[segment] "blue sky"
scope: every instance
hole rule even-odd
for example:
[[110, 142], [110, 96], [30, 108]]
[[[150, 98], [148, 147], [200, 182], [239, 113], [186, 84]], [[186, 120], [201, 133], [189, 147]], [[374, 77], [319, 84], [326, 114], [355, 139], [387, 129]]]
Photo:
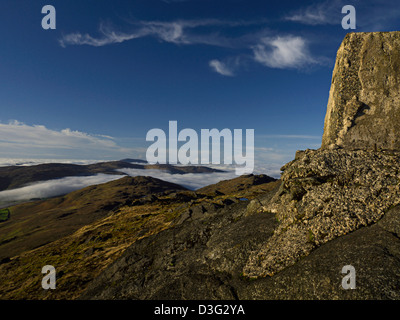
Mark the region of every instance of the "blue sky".
[[[279, 165], [291, 160], [296, 149], [319, 148], [333, 68], [337, 49], [348, 31], [341, 28], [341, 8], [348, 3], [357, 9], [357, 32], [399, 30], [400, 18], [400, 6], [394, 1], [332, 1], [166, 0], [107, 1], [103, 0], [61, 1], [2, 0], [0, 6], [0, 158], [40, 158], [119, 159], [125, 157], [143, 158], [149, 143], [145, 141], [146, 133], [153, 128], [167, 129], [169, 120], [177, 120], [179, 130], [184, 128], [255, 129], [256, 162], [261, 166]], [[42, 6], [52, 4], [56, 8], [57, 30], [41, 29]]]

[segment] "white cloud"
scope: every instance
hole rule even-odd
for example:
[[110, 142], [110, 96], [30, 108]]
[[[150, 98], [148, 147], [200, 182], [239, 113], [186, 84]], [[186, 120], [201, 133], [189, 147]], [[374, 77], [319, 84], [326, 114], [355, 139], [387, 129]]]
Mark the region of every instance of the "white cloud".
[[63, 195], [73, 191], [81, 189], [88, 186], [109, 182], [123, 177], [120, 175], [98, 174], [97, 175], [80, 177], [68, 177], [40, 182], [36, 183], [16, 189], [1, 191], [0, 194], [0, 203], [5, 207], [8, 203], [12, 203], [18, 201], [25, 201], [37, 198], [46, 198]]
[[306, 40], [301, 37], [289, 35], [287, 36], [277, 36], [273, 38], [267, 37], [261, 39], [259, 44], [254, 47], [253, 46], [254, 60], [270, 68], [278, 68], [282, 69], [287, 68], [301, 68], [307, 65], [318, 63], [310, 54]]
[[93, 135], [83, 132], [65, 129], [59, 131], [49, 129], [42, 125], [27, 125], [18, 121], [14, 121], [7, 124], [0, 123], [0, 146], [3, 157], [18, 158], [35, 158], [39, 157], [44, 158], [69, 158], [79, 155], [79, 158], [84, 158], [88, 159], [98, 158], [102, 159], [106, 156], [114, 155], [125, 156], [128, 154], [132, 154], [133, 150], [119, 146], [112, 137], [97, 135]]
[[314, 25], [323, 24], [327, 23], [327, 19], [324, 13], [322, 12], [305, 12], [303, 13], [294, 15], [286, 18], [288, 20], [302, 23], [307, 24]]
[[217, 60], [212, 60], [209, 62], [209, 66], [216, 72], [222, 75], [227, 76], [234, 76], [233, 70], [232, 70], [225, 64], [224, 63]]
[[180, 43], [185, 43], [183, 35], [183, 26], [179, 23], [165, 23], [149, 22], [144, 24], [139, 28], [131, 32], [127, 33], [115, 30], [108, 26], [101, 24], [99, 29], [100, 37], [94, 37], [88, 34], [74, 33], [65, 35], [59, 40], [60, 46], [65, 47], [68, 45], [86, 45], [98, 47], [127, 41], [148, 36], [155, 36], [167, 42]]
[[340, 27], [340, 22], [342, 18], [341, 9], [344, 4], [342, 0], [325, 1], [321, 3], [312, 5], [304, 8], [299, 9], [290, 15], [283, 18], [286, 20], [300, 23], [310, 25], [338, 24]]
[[88, 34], [83, 34], [79, 32], [65, 35], [58, 41], [63, 48], [69, 45], [88, 45], [98, 47], [116, 43], [119, 43], [143, 37], [152, 36], [166, 42], [178, 44], [204, 44], [218, 46], [231, 46], [231, 41], [227, 38], [222, 37], [215, 33], [208, 33], [204, 34], [200, 32], [194, 33], [191, 30], [202, 27], [211, 26], [234, 26], [251, 24], [259, 22], [248, 22], [240, 21], [236, 22], [228, 21], [223, 21], [215, 19], [206, 19], [202, 20], [180, 20], [164, 22], [162, 21], [146, 21], [132, 22], [135, 28], [128, 32], [122, 32], [117, 30], [113, 27], [103, 24], [100, 25], [99, 29], [100, 37], [94, 37]]

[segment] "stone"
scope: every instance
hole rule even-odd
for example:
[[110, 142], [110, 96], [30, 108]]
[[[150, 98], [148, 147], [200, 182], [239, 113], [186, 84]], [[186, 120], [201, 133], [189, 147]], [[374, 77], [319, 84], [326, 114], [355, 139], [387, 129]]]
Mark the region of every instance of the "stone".
[[257, 213], [261, 211], [263, 206], [259, 199], [254, 199], [250, 201], [246, 209], [246, 211], [245, 216], [249, 216]]
[[282, 184], [280, 189], [265, 207], [265, 211], [274, 213], [280, 224], [271, 237], [260, 251], [252, 254], [244, 269], [244, 274], [250, 277], [272, 276], [311, 253], [314, 249], [329, 241], [379, 221], [390, 208], [400, 203], [400, 153], [386, 152], [376, 152], [360, 150], [355, 151], [339, 149], [337, 150], [307, 150], [303, 155], [286, 167], [282, 177]]
[[371, 33], [350, 33], [346, 35], [337, 53], [336, 63], [333, 71], [332, 80], [324, 126], [324, 130], [321, 148], [326, 149], [334, 149], [338, 147], [349, 149], [380, 150], [400, 150], [400, 39], [400, 32], [375, 32]]

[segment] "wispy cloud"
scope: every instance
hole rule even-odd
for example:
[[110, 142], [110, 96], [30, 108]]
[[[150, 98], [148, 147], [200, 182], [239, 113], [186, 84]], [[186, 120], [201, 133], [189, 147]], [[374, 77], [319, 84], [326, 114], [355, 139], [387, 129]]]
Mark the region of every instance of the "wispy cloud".
[[234, 72], [224, 63], [220, 61], [216, 60], [212, 60], [209, 62], [209, 66], [216, 72], [224, 76], [234, 76]]
[[68, 45], [87, 45], [97, 47], [103, 46], [116, 43], [122, 43], [122, 42], [138, 38], [145, 36], [145, 34], [140, 32], [128, 34], [114, 31], [101, 27], [100, 30], [101, 36], [96, 38], [88, 34], [74, 33], [68, 34], [63, 36], [59, 41], [59, 42], [62, 47], [66, 47]]
[[79, 32], [65, 35], [59, 40], [60, 46], [65, 47], [68, 45], [86, 45], [98, 47], [127, 41], [148, 36], [155, 36], [167, 42], [180, 43], [186, 43], [183, 33], [183, 25], [180, 23], [165, 23], [150, 22], [146, 23], [142, 23], [140, 27], [130, 32], [122, 32], [102, 23], [99, 28], [100, 35], [97, 38], [88, 34], [83, 34]]
[[252, 24], [257, 24], [261, 22], [257, 21], [227, 21], [215, 19], [205, 19], [201, 20], [191, 20], [161, 21], [139, 21], [131, 22], [132, 28], [129, 32], [123, 32], [118, 30], [114, 27], [101, 23], [99, 29], [99, 36], [95, 37], [88, 34], [83, 34], [79, 32], [65, 35], [58, 41], [63, 48], [69, 45], [88, 45], [98, 47], [127, 41], [145, 37], [152, 36], [162, 41], [177, 44], [203, 44], [216, 46], [229, 47], [233, 45], [230, 39], [215, 32], [211, 33], [194, 32], [193, 30], [203, 27], [234, 27]]
[[360, 31], [391, 31], [394, 25], [398, 27], [398, 20], [400, 17], [400, 9], [397, 1], [378, 0], [372, 0], [354, 1], [350, 2], [345, 0], [328, 0], [300, 8], [294, 11], [290, 14], [284, 17], [283, 20], [290, 21], [313, 26], [320, 25], [341, 25], [341, 21], [343, 17], [342, 10], [343, 6], [348, 5], [352, 5], [356, 8], [357, 28]]
[[32, 158], [37, 156], [53, 158], [54, 156], [68, 158], [80, 154], [80, 158], [90, 155], [90, 158], [95, 155], [102, 158], [106, 155], [122, 155], [132, 154], [133, 150], [119, 146], [112, 137], [101, 135], [95, 135], [69, 129], [64, 129], [60, 131], [49, 129], [42, 125], [27, 125], [17, 121], [13, 121], [6, 124], [0, 122], [0, 146], [3, 157], [17, 157]]
[[301, 68], [307, 65], [319, 63], [313, 58], [309, 52], [307, 41], [303, 38], [298, 36], [288, 35], [287, 36], [267, 37], [261, 39], [259, 44], [253, 47], [254, 59], [265, 66], [272, 68], [281, 68], [279, 69], [288, 68]]
[[341, 8], [343, 5], [343, 1], [339, 0], [334, 0], [332, 1], [326, 1], [303, 8], [300, 9], [285, 17], [284, 16], [284, 20], [296, 22], [309, 25], [340, 24], [341, 18]]

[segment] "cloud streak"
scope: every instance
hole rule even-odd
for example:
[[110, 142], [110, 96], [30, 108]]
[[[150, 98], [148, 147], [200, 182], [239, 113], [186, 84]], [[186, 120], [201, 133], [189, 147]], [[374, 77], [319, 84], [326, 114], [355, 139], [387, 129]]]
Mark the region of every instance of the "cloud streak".
[[220, 61], [215, 59], [216, 60], [212, 60], [209, 62], [209, 66], [216, 72], [224, 76], [234, 76], [234, 74], [233, 70], [224, 63]]
[[225, 47], [232, 47], [234, 43], [227, 38], [221, 36], [216, 33], [209, 33], [193, 32], [194, 29], [198, 29], [202, 27], [234, 27], [251, 24], [256, 24], [260, 22], [232, 21], [223, 21], [215, 19], [205, 19], [203, 20], [179, 20], [166, 22], [160, 21], [146, 21], [132, 22], [133, 30], [126, 32], [119, 31], [112, 27], [103, 23], [99, 25], [99, 37], [94, 37], [88, 34], [83, 34], [79, 32], [65, 35], [59, 39], [59, 44], [63, 47], [70, 45], [86, 45], [98, 47], [127, 41], [140, 38], [152, 36], [162, 41], [181, 45], [184, 44], [202, 44]]
[[[400, 9], [396, 1], [382, 1], [363, 0], [365, 1], [353, 3], [357, 14], [357, 29], [362, 29], [362, 31], [391, 31], [393, 25], [397, 26], [397, 22], [400, 17]], [[342, 7], [349, 4], [353, 4], [343, 0], [328, 0], [299, 9], [284, 17], [283, 20], [314, 26], [321, 25], [341, 25], [341, 21], [344, 16], [342, 13]]]
[[334, 24], [340, 24], [341, 18], [341, 8], [343, 5], [343, 1], [339, 0], [332, 1], [327, 1], [300, 9], [289, 15], [285, 17], [284, 16], [284, 20], [315, 26], [315, 25]]

